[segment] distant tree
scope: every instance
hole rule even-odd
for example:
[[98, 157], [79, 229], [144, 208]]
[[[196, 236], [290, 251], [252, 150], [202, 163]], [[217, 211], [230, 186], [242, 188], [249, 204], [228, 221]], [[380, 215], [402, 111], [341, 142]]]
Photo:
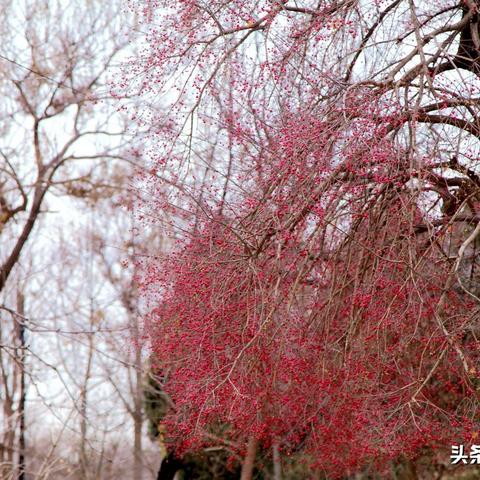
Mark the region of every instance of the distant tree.
[[[50, 221], [58, 210], [74, 210], [72, 201], [76, 199], [86, 204], [111, 197], [120, 184], [115, 177], [118, 162], [134, 162], [135, 135], [127, 130], [128, 118], [119, 112], [123, 100], [113, 93], [111, 82], [116, 62], [120, 61], [128, 44], [125, 27], [127, 23], [119, 2], [74, 1], [66, 2], [52, 0], [18, 1], [1, 0], [0, 91], [2, 98], [0, 109], [0, 406], [0, 478], [21, 478], [24, 470], [29, 474], [25, 443], [25, 411], [28, 407], [28, 393], [36, 390], [36, 373], [61, 366], [48, 364], [47, 356], [35, 355], [42, 347], [34, 332], [46, 333], [49, 329], [43, 318], [39, 323], [36, 315], [50, 316], [59, 304], [78, 298], [63, 296], [65, 286], [55, 282], [65, 278], [61, 275], [54, 279], [38, 274], [46, 271], [43, 261], [62, 248], [61, 235], [54, 237]], [[86, 368], [79, 410], [84, 413], [91, 371]], [[31, 308], [40, 297], [44, 300], [35, 313]], [[87, 419], [84, 414], [81, 430], [85, 430]], [[94, 354], [96, 345], [91, 345], [89, 358]], [[93, 339], [85, 334], [87, 346]], [[89, 441], [84, 434], [83, 445]], [[17, 302], [18, 295], [25, 299]]]

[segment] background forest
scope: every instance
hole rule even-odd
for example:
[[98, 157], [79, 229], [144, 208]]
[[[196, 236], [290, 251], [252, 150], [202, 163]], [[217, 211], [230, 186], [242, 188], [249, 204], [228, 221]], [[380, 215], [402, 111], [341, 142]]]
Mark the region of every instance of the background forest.
[[479, 262], [480, 234], [480, 1], [356, 0], [112, 0], [0, 0], [0, 480], [297, 479], [419, 479], [480, 478], [480, 304]]

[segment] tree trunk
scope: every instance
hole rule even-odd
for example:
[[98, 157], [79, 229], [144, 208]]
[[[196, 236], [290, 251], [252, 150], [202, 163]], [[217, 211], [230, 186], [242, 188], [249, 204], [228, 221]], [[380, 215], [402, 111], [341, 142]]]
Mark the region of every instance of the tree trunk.
[[253, 436], [251, 436], [248, 441], [247, 452], [243, 462], [240, 480], [251, 480], [252, 478], [257, 448], [257, 439]]
[[19, 470], [18, 480], [25, 480], [25, 402], [26, 398], [25, 377], [25, 340], [24, 307], [24, 296], [19, 290], [17, 293], [17, 310], [21, 317], [18, 323], [18, 330], [19, 350], [20, 354], [18, 359], [20, 366], [20, 394], [18, 410], [19, 420], [19, 449], [18, 472]]
[[79, 407], [80, 419], [80, 431], [81, 435], [80, 440], [79, 455], [80, 471], [83, 479], [87, 479], [90, 478], [89, 465], [89, 461], [87, 453], [87, 437], [88, 393], [89, 383], [91, 375], [92, 363], [94, 349], [93, 340], [93, 336], [91, 333], [88, 338], [88, 356], [85, 374], [79, 397], [80, 401]]
[[276, 480], [281, 480], [282, 476], [281, 471], [281, 459], [280, 454], [279, 447], [278, 443], [274, 442], [272, 446], [273, 466], [273, 479]]
[[394, 476], [395, 480], [415, 480], [418, 478], [415, 466], [415, 463], [411, 460], [402, 456], [394, 467]]
[[[138, 344], [135, 347], [135, 390], [133, 419], [134, 425], [134, 465], [133, 480], [142, 480], [143, 463], [142, 438], [143, 413], [142, 408], [143, 392], [142, 385], [142, 361], [140, 348]], [[134, 325], [135, 341], [139, 341], [138, 323], [134, 319]]]

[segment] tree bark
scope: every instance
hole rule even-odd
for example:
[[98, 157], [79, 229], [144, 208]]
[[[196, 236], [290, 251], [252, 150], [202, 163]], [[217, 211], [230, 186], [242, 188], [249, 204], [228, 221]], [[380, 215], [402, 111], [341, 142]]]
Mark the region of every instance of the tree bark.
[[25, 376], [25, 335], [24, 312], [24, 296], [19, 290], [17, 293], [17, 310], [21, 317], [18, 323], [19, 351], [20, 353], [18, 359], [20, 366], [20, 394], [18, 410], [19, 418], [19, 449], [18, 472], [19, 470], [18, 480], [25, 480], [26, 461], [25, 456], [25, 403], [26, 399]]
[[5, 286], [7, 280], [19, 258], [22, 251], [32, 231], [38, 217], [43, 199], [47, 190], [40, 185], [43, 180], [41, 176], [37, 181], [32, 207], [27, 220], [20, 235], [17, 240], [11, 252], [8, 256], [3, 264], [0, 268], [0, 291], [2, 291]]
[[[142, 404], [143, 397], [142, 380], [142, 361], [140, 348], [138, 344], [135, 347], [135, 382], [134, 405], [133, 419], [134, 425], [134, 465], [133, 480], [142, 480], [143, 463], [142, 440], [143, 413]], [[135, 318], [133, 322], [135, 341], [139, 343], [139, 332], [137, 320]], [[134, 311], [132, 315], [136, 315]]]
[[87, 479], [90, 477], [89, 468], [89, 461], [87, 453], [87, 432], [88, 398], [88, 391], [91, 374], [92, 365], [94, 348], [93, 341], [93, 336], [91, 333], [88, 338], [88, 356], [86, 368], [80, 393], [79, 411], [80, 415], [80, 432], [81, 434], [79, 450], [79, 465], [82, 478]]
[[243, 462], [240, 480], [251, 480], [252, 478], [257, 448], [257, 440], [253, 435], [248, 439], [247, 452]]
[[281, 480], [282, 476], [281, 471], [281, 459], [280, 454], [279, 447], [278, 443], [274, 442], [272, 446], [273, 466], [273, 476], [274, 480]]

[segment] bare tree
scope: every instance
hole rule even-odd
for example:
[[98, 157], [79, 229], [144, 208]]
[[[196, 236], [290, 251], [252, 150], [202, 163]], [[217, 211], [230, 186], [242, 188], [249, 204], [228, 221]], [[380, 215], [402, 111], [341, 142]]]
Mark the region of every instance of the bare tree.
[[[90, 203], [100, 198], [109, 198], [114, 190], [119, 188], [117, 172], [119, 162], [131, 162], [135, 160], [132, 154], [136, 133], [128, 130], [128, 119], [120, 113], [120, 106], [129, 99], [114, 95], [109, 81], [128, 44], [124, 28], [130, 20], [121, 9], [121, 2], [106, 3], [95, 0], [68, 2], [49, 0], [13, 2], [1, 0], [0, 30], [3, 40], [0, 49], [0, 90], [2, 97], [0, 112], [0, 401], [2, 407], [0, 445], [0, 477], [24, 478], [26, 472], [30, 472], [25, 443], [27, 425], [25, 413], [29, 395], [38, 390], [37, 373], [49, 368], [58, 376], [60, 366], [52, 364], [37, 344], [37, 335], [50, 329], [31, 310], [41, 298], [44, 303], [42, 313], [56, 310], [55, 303], [72, 306], [71, 298], [62, 298], [62, 289], [44, 275], [46, 251], [60, 249], [60, 237], [49, 236], [52, 219], [75, 211], [72, 200]], [[91, 324], [81, 326], [86, 332], [88, 352], [77, 406], [81, 419], [81, 466], [86, 470], [88, 435], [88, 398], [96, 349]], [[44, 464], [40, 478], [48, 478], [51, 465]]]

